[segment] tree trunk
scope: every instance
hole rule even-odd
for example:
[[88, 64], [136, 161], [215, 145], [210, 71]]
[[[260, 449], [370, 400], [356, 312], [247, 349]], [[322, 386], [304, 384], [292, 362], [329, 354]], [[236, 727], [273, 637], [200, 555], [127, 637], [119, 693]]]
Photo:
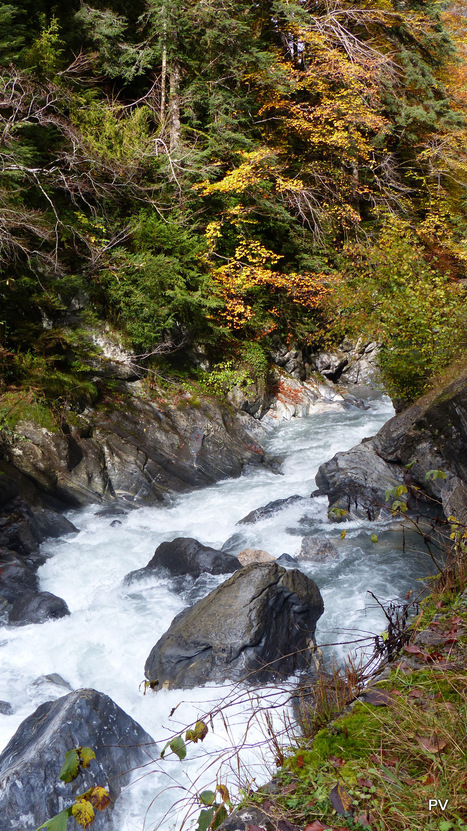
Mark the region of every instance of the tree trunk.
[[170, 128], [170, 151], [176, 150], [180, 143], [181, 124], [180, 121], [180, 94], [179, 90], [180, 84], [180, 67], [178, 61], [174, 60], [170, 72], [170, 102], [169, 106]]
[[166, 95], [167, 73], [167, 26], [165, 16], [165, 8], [163, 11], [164, 20], [163, 27], [162, 63], [161, 72], [161, 91], [160, 114], [161, 130], [163, 132], [166, 118]]

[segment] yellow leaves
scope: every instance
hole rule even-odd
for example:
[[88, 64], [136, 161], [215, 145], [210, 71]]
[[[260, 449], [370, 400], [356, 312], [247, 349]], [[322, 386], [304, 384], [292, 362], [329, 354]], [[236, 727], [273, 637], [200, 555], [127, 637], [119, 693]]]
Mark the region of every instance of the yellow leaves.
[[208, 224], [206, 229], [205, 236], [207, 240], [209, 248], [211, 252], [215, 249], [216, 242], [222, 235], [222, 222], [217, 220], [218, 221], [213, 221]]
[[305, 187], [304, 182], [300, 179], [292, 179], [277, 175], [276, 178], [276, 192], [279, 193], [290, 192], [299, 193], [303, 191]]
[[241, 194], [251, 186], [258, 182], [258, 172], [262, 163], [267, 157], [271, 155], [271, 151], [263, 147], [255, 151], [241, 154], [245, 161], [232, 171], [228, 172], [222, 180], [211, 183], [205, 182], [197, 186], [203, 195], [207, 195], [215, 192], [222, 193], [234, 193]]
[[75, 802], [71, 808], [72, 815], [80, 826], [85, 829], [95, 820], [95, 809], [102, 811], [106, 809], [110, 803], [110, 796], [108, 790], [100, 786], [94, 786], [84, 793], [77, 797]]
[[109, 792], [104, 787], [97, 786], [90, 789], [87, 794], [87, 798], [91, 803], [96, 810], [102, 811], [109, 806], [110, 802], [110, 797]]
[[[287, 274], [273, 269], [282, 258], [267, 248], [257, 239], [242, 239], [237, 246], [235, 254], [228, 263], [212, 270], [211, 275], [224, 304], [223, 310], [219, 314], [229, 327], [236, 330], [243, 328], [256, 315], [257, 291], [263, 289], [267, 296], [274, 295], [279, 298], [287, 298], [291, 302], [309, 310], [316, 309], [322, 304], [325, 297], [333, 291], [329, 277], [322, 273], [316, 274], [309, 272]], [[281, 313], [278, 304], [268, 301], [267, 306], [268, 315], [278, 319]], [[272, 319], [268, 331], [276, 328], [276, 324]], [[254, 301], [249, 299], [251, 292], [256, 292]]]
[[248, 240], [242, 240], [235, 250], [235, 260], [240, 261], [245, 260], [247, 263], [255, 265], [275, 265], [282, 257], [267, 249], [257, 240]]
[[72, 805], [72, 815], [81, 827], [85, 829], [93, 822], [95, 815], [93, 806], [86, 798], [80, 798]]

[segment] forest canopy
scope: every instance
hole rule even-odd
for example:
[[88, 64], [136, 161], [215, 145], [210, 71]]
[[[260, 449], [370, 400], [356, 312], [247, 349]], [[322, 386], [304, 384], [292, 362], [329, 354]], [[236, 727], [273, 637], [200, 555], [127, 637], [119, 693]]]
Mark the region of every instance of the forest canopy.
[[46, 397], [58, 396], [69, 406], [81, 406], [96, 393], [89, 376], [95, 349], [91, 332], [107, 323], [122, 333], [128, 348], [148, 366], [165, 350], [182, 367], [193, 343], [228, 359], [242, 349], [258, 356], [279, 342], [318, 348], [338, 344], [343, 337], [369, 337], [382, 343], [383, 378], [389, 392], [410, 401], [465, 344], [466, 189], [467, 175], [466, 137], [465, 34], [455, 6], [431, 2], [380, 0], [313, 2], [297, 0], [172, 0], [146, 0], [57, 4], [26, 0], [0, 5], [1, 212], [0, 363], [3, 389], [23, 385]]

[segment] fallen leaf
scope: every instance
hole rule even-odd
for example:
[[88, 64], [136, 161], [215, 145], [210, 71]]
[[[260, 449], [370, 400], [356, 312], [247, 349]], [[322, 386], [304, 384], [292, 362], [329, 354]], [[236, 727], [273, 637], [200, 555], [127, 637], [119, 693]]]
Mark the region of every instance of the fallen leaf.
[[285, 795], [292, 793], [296, 790], [297, 785], [292, 783], [283, 788], [281, 792], [284, 796]]
[[362, 777], [357, 779], [357, 784], [361, 787], [367, 788], [371, 788], [373, 783], [372, 782], [372, 781], [367, 778]]
[[334, 808], [340, 815], [345, 816], [352, 812], [351, 806], [352, 804], [350, 796], [343, 786], [339, 782], [331, 791], [329, 796], [331, 803]]
[[417, 742], [421, 748], [431, 753], [438, 753], [447, 746], [447, 742], [440, 736], [435, 735], [430, 737], [415, 736]]
[[425, 697], [425, 693], [421, 690], [418, 688], [413, 688], [408, 694], [409, 697], [418, 699], [423, 698]]
[[374, 816], [368, 812], [364, 812], [358, 816], [355, 820], [355, 822], [361, 825], [366, 828], [371, 828], [370, 822], [374, 821]]
[[314, 821], [314, 822], [306, 826], [303, 830], [304, 831], [323, 831], [327, 827], [322, 825], [322, 823], [318, 821]]
[[384, 690], [369, 689], [364, 691], [359, 698], [366, 703], [370, 704], [374, 706], [387, 706], [393, 703], [392, 697], [390, 693]]
[[427, 657], [426, 653], [417, 646], [414, 644], [408, 644], [403, 647], [405, 651], [411, 654], [415, 655], [422, 656], [425, 658]]
[[301, 754], [297, 758], [297, 767], [300, 768], [304, 767], [305, 763], [304, 758]]
[[436, 780], [436, 777], [431, 773], [429, 773], [426, 777], [422, 784], [425, 785], [430, 785], [435, 784]]
[[335, 755], [330, 755], [329, 758], [329, 762], [330, 760], [334, 767], [341, 767], [345, 765], [346, 764], [345, 760], [339, 757], [333, 756]]

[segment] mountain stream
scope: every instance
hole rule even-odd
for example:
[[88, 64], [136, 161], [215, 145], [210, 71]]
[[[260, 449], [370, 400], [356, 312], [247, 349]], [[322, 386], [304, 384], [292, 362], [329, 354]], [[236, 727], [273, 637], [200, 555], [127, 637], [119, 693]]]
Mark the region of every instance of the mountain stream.
[[[254, 692], [225, 686], [143, 694], [145, 657], [178, 612], [222, 582], [225, 577], [203, 576], [194, 583], [154, 578], [125, 587], [121, 581], [128, 572], [146, 565], [159, 543], [180, 536], [191, 536], [218, 549], [231, 537], [230, 553], [238, 554], [244, 547], [260, 548], [275, 556], [298, 553], [303, 535], [325, 536], [338, 547], [338, 556], [321, 563], [302, 562], [299, 566], [317, 582], [324, 599], [325, 611], [317, 626], [316, 641], [339, 659], [350, 647], [344, 643], [385, 630], [384, 614], [368, 592], [372, 591], [382, 602], [404, 596], [430, 570], [426, 555], [402, 551], [401, 535], [392, 521], [331, 523], [327, 516], [327, 500], [322, 496], [311, 501], [307, 509], [297, 502], [254, 524], [235, 526], [248, 512], [271, 501], [297, 494], [308, 496], [315, 487], [314, 478], [318, 465], [376, 432], [394, 412], [388, 398], [370, 401], [370, 408], [317, 413], [280, 424], [262, 442], [270, 454], [282, 460], [281, 475], [261, 467], [242, 477], [174, 498], [166, 505], [140, 508], [115, 517], [94, 506], [68, 514], [80, 533], [43, 544], [50, 557], [40, 570], [41, 588], [66, 599], [71, 616], [41, 624], [0, 630], [0, 698], [13, 703], [13, 715], [0, 715], [0, 747], [4, 746], [24, 718], [43, 702], [67, 693], [70, 688], [92, 687], [107, 694], [155, 738], [160, 748], [175, 733], [214, 708], [223, 699], [227, 705], [223, 716], [215, 716], [205, 743], [189, 746], [187, 759], [181, 762], [172, 754], [136, 773], [136, 780], [119, 799], [115, 831], [138, 831], [178, 826], [189, 811], [198, 814], [187, 796], [189, 790], [212, 786], [217, 777], [232, 790], [267, 781], [274, 767], [273, 750], [264, 716], [266, 710], [274, 714], [278, 733], [284, 730], [284, 709], [278, 706], [287, 695], [285, 689]], [[58, 675], [71, 686], [64, 689]], [[377, 532], [377, 544], [369, 539]]]

